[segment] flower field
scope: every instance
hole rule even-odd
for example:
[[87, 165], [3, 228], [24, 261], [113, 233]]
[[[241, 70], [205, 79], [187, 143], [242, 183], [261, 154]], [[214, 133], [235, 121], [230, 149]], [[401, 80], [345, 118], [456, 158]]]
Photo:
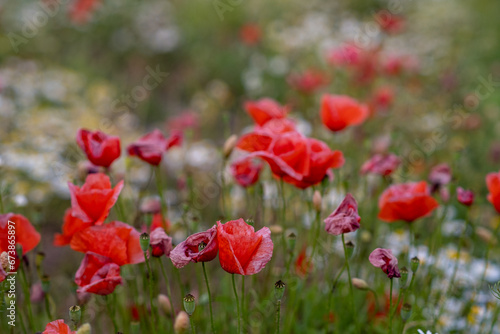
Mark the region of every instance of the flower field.
[[491, 0], [380, 0], [326, 1], [156, 0], [134, 1], [101, 0], [0, 1], [1, 26], [0, 53], [0, 333], [86, 334], [131, 333], [347, 333], [372, 334], [500, 333], [500, 44], [499, 3]]

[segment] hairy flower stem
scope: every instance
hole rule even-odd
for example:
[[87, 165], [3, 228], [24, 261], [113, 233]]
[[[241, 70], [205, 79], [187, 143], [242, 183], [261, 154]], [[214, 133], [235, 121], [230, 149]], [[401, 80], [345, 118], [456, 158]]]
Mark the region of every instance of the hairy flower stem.
[[52, 318], [50, 308], [50, 303], [49, 294], [47, 294], [44, 296], [45, 308], [49, 321], [51, 321]]
[[161, 171], [160, 166], [157, 166], [155, 172], [156, 176], [157, 190], [160, 197], [160, 204], [162, 216], [162, 224], [164, 229], [166, 230], [166, 226], [165, 221], [168, 217], [168, 208], [167, 208], [164, 196], [162, 179], [161, 178]]
[[24, 265], [24, 262], [21, 258], [19, 266], [21, 274], [21, 282], [24, 295], [25, 299], [25, 303], [27, 306], [28, 318], [28, 322], [31, 329], [35, 328], [31, 304], [30, 295], [30, 289], [28, 280], [26, 276]]
[[153, 283], [153, 278], [152, 271], [150, 265], [149, 260], [147, 256], [147, 251], [144, 252], [145, 261], [147, 266], [148, 274], [148, 282], [150, 298], [150, 306], [151, 310], [153, 327], [155, 327], [156, 322], [155, 317], [156, 319], [156, 311], [154, 305]]
[[390, 278], [390, 297], [389, 301], [390, 305], [389, 306], [390, 313], [389, 328], [389, 333], [392, 334], [393, 330], [392, 332], [393, 318], [392, 305], [393, 295], [392, 297], [393, 287], [393, 278]]
[[238, 326], [237, 333], [240, 334], [241, 332], [241, 317], [240, 308], [240, 304], [237, 292], [235, 281], [235, 274], [232, 274], [232, 279], [233, 289], [236, 301], [238, 317]]
[[213, 318], [212, 304], [211, 293], [208, 279], [205, 266], [205, 262], [202, 262], [203, 271], [208, 294], [209, 302], [210, 315], [211, 327], [212, 333], [216, 333], [215, 328]]
[[[171, 289], [168, 278], [165, 268], [161, 259], [161, 257], [158, 257], [158, 261], [160, 264], [161, 271], [167, 288], [167, 295], [171, 304], [172, 308], [173, 309], [174, 309], [173, 305], [173, 301], [171, 295]], [[171, 312], [172, 326], [175, 322], [175, 312]], [[209, 297], [210, 299], [210, 295], [209, 293]]]
[[[351, 304], [352, 315], [354, 316], [356, 314], [355, 309], [354, 296], [354, 292], [351, 277], [350, 269], [349, 265], [349, 261], [345, 239], [344, 234], [342, 234], [342, 241], [344, 250], [345, 260], [345, 265], [347, 270], [349, 283], [350, 296]], [[358, 333], [360, 333], [357, 320], [355, 316], [354, 318], [354, 322]]]
[[344, 271], [346, 267], [345, 263], [338, 273], [332, 284], [329, 297], [328, 306], [328, 311], [331, 311], [331, 306], [333, 298], [334, 293], [336, 288], [336, 286], [341, 275]]
[[280, 314], [281, 304], [281, 300], [279, 300], [277, 301], [276, 316], [276, 329], [275, 333], [278, 334], [280, 333]]
[[311, 255], [311, 259], [314, 259], [315, 251], [316, 251], [319, 237], [319, 233], [321, 229], [320, 222], [320, 211], [316, 211], [316, 213], [314, 223], [314, 227], [315, 231], [313, 239], [313, 247]]

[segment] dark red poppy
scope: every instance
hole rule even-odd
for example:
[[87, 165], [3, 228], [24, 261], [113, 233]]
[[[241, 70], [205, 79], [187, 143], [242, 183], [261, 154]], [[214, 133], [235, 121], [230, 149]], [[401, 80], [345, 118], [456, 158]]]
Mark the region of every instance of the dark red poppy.
[[382, 269], [384, 273], [386, 273], [389, 279], [395, 277], [397, 278], [401, 277], [398, 267], [398, 262], [397, 258], [393, 255], [391, 250], [387, 249], [377, 248], [370, 254], [369, 259], [370, 263], [374, 266]]
[[356, 201], [351, 194], [347, 194], [346, 196], [337, 209], [324, 220], [325, 224], [325, 230], [330, 234], [335, 235], [339, 235], [356, 231], [360, 226], [360, 221], [361, 219], [358, 213], [358, 206]]
[[500, 213], [500, 172], [496, 173], [489, 173], [486, 177], [486, 183], [489, 193], [487, 197], [488, 201], [492, 204], [498, 213]]
[[378, 203], [380, 210], [378, 218], [387, 222], [392, 222], [400, 220], [408, 222], [412, 222], [417, 219], [426, 216], [439, 206], [438, 202], [434, 198], [430, 196], [430, 189], [428, 185], [424, 180], [420, 182], [414, 182], [392, 185], [383, 192]]
[[150, 233], [150, 237], [151, 255], [155, 257], [160, 257], [164, 255], [169, 256], [172, 250], [172, 238], [166, 234], [164, 229], [160, 227], [161, 228], [156, 228]]
[[244, 106], [249, 115], [254, 119], [255, 123], [261, 126], [267, 122], [272, 119], [276, 119], [285, 118], [288, 112], [288, 109], [272, 99], [268, 98], [264, 98], [256, 101], [249, 101], [245, 102]]
[[45, 330], [41, 333], [44, 334], [73, 334], [77, 333], [75, 331], [71, 331], [70, 327], [66, 324], [65, 323], [63, 319], [58, 319], [47, 324]]
[[228, 273], [244, 275], [252, 275], [260, 272], [271, 259], [273, 252], [273, 244], [269, 228], [265, 227], [257, 232], [255, 232], [253, 227], [247, 224], [242, 218], [236, 220], [230, 221], [224, 224], [217, 222], [217, 237], [219, 248], [219, 260], [222, 268]]
[[76, 233], [72, 239], [70, 245], [73, 250], [85, 253], [92, 252], [108, 257], [116, 264], [120, 265], [139, 263], [144, 261], [144, 255], [140, 245], [139, 239], [140, 235], [138, 231], [123, 222], [115, 221], [99, 226], [95, 225]]
[[120, 275], [120, 267], [109, 258], [92, 252], [87, 252], [75, 276], [75, 282], [79, 287], [77, 290], [78, 293], [86, 292], [101, 295], [106, 295], [110, 294], [115, 290], [116, 286], [122, 284], [122, 279]]
[[310, 69], [302, 73], [297, 73], [289, 75], [287, 79], [290, 86], [299, 91], [303, 93], [308, 94], [312, 93], [318, 89], [328, 84], [329, 81], [327, 77], [324, 72], [314, 69]]
[[375, 20], [380, 26], [382, 30], [389, 34], [395, 34], [399, 33], [403, 31], [405, 27], [405, 19], [401, 16], [395, 15], [387, 10], [381, 10], [375, 14]]
[[395, 155], [393, 154], [376, 154], [372, 157], [362, 165], [361, 172], [363, 174], [371, 173], [376, 174], [383, 176], [387, 176], [393, 173], [393, 171], [397, 169], [402, 161]]
[[456, 194], [457, 192], [457, 200], [462, 204], [466, 206], [470, 206], [473, 204], [474, 200], [474, 193], [470, 190], [465, 190], [465, 189], [461, 187], [457, 187]]
[[131, 156], [137, 156], [142, 160], [152, 165], [156, 166], [161, 163], [163, 152], [174, 146], [182, 145], [182, 133], [174, 133], [168, 140], [157, 128], [151, 132], [138, 139], [138, 140], [127, 147], [128, 154]]
[[243, 187], [248, 187], [254, 184], [258, 181], [260, 172], [262, 169], [262, 164], [254, 161], [254, 159], [250, 158], [244, 158], [233, 162], [230, 167], [230, 171], [233, 176], [238, 184]]
[[97, 225], [102, 224], [109, 214], [112, 207], [116, 202], [124, 184], [123, 180], [118, 183], [115, 188], [111, 188], [111, 183], [109, 177], [102, 173], [88, 175], [84, 184], [81, 188], [68, 182], [68, 186], [70, 191], [72, 208], [72, 214], [78, 218], [85, 222], [91, 222]]
[[72, 3], [69, 12], [69, 14], [71, 21], [77, 24], [85, 24], [90, 20], [93, 13], [100, 3], [100, 0], [77, 0]]
[[321, 109], [321, 118], [324, 125], [332, 131], [340, 131], [349, 126], [352, 126], [360, 124], [365, 121], [369, 114], [369, 110], [367, 105], [361, 104], [352, 98], [347, 96], [339, 95], [332, 95], [326, 94], [322, 96]]
[[217, 229], [215, 225], [210, 229], [203, 232], [196, 233], [190, 236], [184, 241], [177, 245], [170, 254], [170, 258], [173, 264], [178, 268], [182, 268], [190, 262], [208, 262], [213, 260], [217, 256], [218, 250]]
[[89, 227], [93, 225], [93, 222], [85, 222], [78, 218], [73, 216], [71, 208], [68, 208], [65, 213], [64, 218], [64, 222], [62, 228], [62, 234], [58, 233], [55, 235], [54, 242], [54, 246], [64, 246], [69, 244], [74, 234]]
[[[31, 224], [27, 218], [20, 214], [9, 213], [0, 215], [0, 253], [15, 250], [15, 245], [21, 245], [23, 250], [23, 255], [35, 248], [38, 244], [40, 242], [41, 236]], [[8, 237], [13, 235], [15, 236], [15, 244], [11, 245], [12, 238]], [[13, 223], [9, 223], [10, 220]]]
[[113, 162], [115, 160], [119, 158], [121, 153], [120, 140], [117, 136], [109, 136], [100, 131], [91, 132], [91, 131], [84, 129], [80, 129], [77, 134], [76, 140], [78, 145], [85, 153], [89, 161], [93, 163], [94, 165], [108, 168]]

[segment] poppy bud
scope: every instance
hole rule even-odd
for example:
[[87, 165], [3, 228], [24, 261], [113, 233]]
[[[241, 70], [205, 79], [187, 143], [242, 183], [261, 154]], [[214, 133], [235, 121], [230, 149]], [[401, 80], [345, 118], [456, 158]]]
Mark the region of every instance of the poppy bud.
[[274, 293], [277, 300], [280, 301], [283, 297], [285, 290], [285, 288], [286, 284], [282, 281], [280, 280], [275, 283]]
[[142, 333], [140, 331], [140, 322], [133, 321], [132, 323], [131, 321], [131, 333], [134, 334], [138, 334]]
[[45, 253], [41, 252], [37, 252], [35, 260], [35, 264], [38, 271], [40, 269], [42, 264], [45, 257]]
[[174, 326], [174, 330], [176, 334], [182, 334], [186, 333], [189, 328], [189, 317], [187, 313], [183, 311], [180, 311], [175, 320]]
[[169, 299], [166, 295], [162, 294], [161, 294], [159, 295], [158, 296], [158, 304], [163, 312], [168, 315], [171, 314], [172, 310], [172, 307]]
[[355, 247], [354, 243], [352, 241], [348, 241], [347, 243], [346, 241], [345, 247], [346, 245], [346, 249], [347, 257], [350, 258], [351, 258], [354, 251], [354, 247]]
[[148, 234], [146, 233], [142, 233], [140, 236], [140, 243], [141, 249], [145, 252], [147, 251], [149, 247], [149, 243], [150, 239]]
[[69, 313], [70, 319], [75, 326], [76, 327], [80, 321], [81, 319], [81, 310], [80, 306], [74, 305], [69, 308]]
[[401, 317], [404, 322], [405, 322], [411, 317], [412, 309], [411, 305], [406, 303], [405, 303], [402, 308], [401, 311]]
[[400, 287], [401, 289], [405, 289], [406, 288], [406, 284], [408, 279], [408, 269], [406, 267], [402, 267], [400, 270], [401, 277], [400, 280]]
[[1, 268], [6, 272], [10, 272], [9, 265], [9, 258], [8, 253], [4, 251], [0, 255], [0, 268]]
[[295, 247], [296, 241], [296, 237], [295, 233], [291, 232], [288, 236], [287, 238], [289, 251], [292, 253]]
[[368, 290], [369, 288], [368, 284], [364, 280], [357, 278], [352, 278], [351, 283], [352, 281], [353, 286], [360, 290]]
[[44, 293], [48, 293], [50, 289], [50, 281], [49, 276], [45, 275], [41, 278], [41, 284], [42, 290]]
[[76, 332], [76, 334], [91, 334], [91, 328], [90, 324], [86, 323], [81, 326], [80, 327]]
[[419, 257], [413, 257], [411, 260], [411, 269], [413, 273], [416, 273], [419, 267], [420, 261], [418, 258]]
[[312, 200], [314, 208], [317, 212], [319, 212], [321, 211], [322, 201], [322, 197], [319, 191], [317, 190], [316, 190], [313, 195], [313, 200]]
[[233, 134], [226, 140], [224, 144], [223, 149], [224, 158], [226, 159], [229, 157], [237, 143], [238, 139], [237, 135]]
[[195, 298], [193, 295], [189, 294], [188, 294], [184, 297], [183, 302], [186, 313], [190, 316], [194, 313], [195, 309]]
[[485, 242], [489, 244], [490, 242], [497, 243], [494, 241], [496, 241], [491, 231], [485, 228], [479, 226], [479, 227], [476, 228], [475, 231], [479, 238], [480, 238]]
[[279, 234], [283, 233], [283, 227], [280, 225], [274, 224], [276, 225], [273, 225], [269, 226], [269, 228], [272, 234]]

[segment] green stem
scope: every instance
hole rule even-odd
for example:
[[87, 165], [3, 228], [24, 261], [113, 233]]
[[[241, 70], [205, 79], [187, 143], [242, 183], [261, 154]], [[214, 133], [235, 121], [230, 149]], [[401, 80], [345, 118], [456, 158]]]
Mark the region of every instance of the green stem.
[[172, 326], [175, 322], [175, 315], [173, 309], [174, 309], [173, 305], [173, 301], [171, 295], [171, 289], [168, 278], [165, 268], [161, 259], [159, 256], [158, 261], [160, 263], [161, 271], [167, 287], [167, 295], [171, 304], [172, 309], [170, 313], [171, 314], [172, 322]]
[[24, 263], [25, 262], [20, 259], [20, 264], [19, 266], [20, 268], [22, 285], [23, 291], [25, 298], [25, 302], [27, 306], [28, 316], [28, 322], [31, 329], [35, 329], [32, 310], [30, 296], [30, 289], [28, 285], [28, 281], [25, 272], [24, 267]]
[[50, 301], [49, 297], [50, 298], [48, 294], [46, 294], [44, 298], [45, 300], [45, 307], [46, 311], [49, 321], [52, 321], [52, 318], [50, 310]]
[[151, 269], [147, 255], [147, 251], [144, 252], [145, 261], [147, 266], [148, 274], [148, 281], [150, 300], [150, 304], [152, 319], [153, 326], [154, 328], [156, 323], [155, 321], [156, 313], [154, 305], [153, 283], [153, 277]]
[[342, 234], [342, 240], [344, 251], [346, 269], [347, 269], [349, 284], [350, 295], [351, 303], [352, 313], [354, 317], [354, 322], [358, 332], [360, 332], [358, 326], [357, 318], [354, 315], [356, 314], [355, 309], [354, 297], [354, 293], [351, 276], [347, 251], [344, 234]]
[[159, 194], [160, 198], [161, 204], [162, 221], [163, 228], [166, 230], [165, 221], [168, 217], [168, 208], [167, 208], [164, 196], [162, 179], [161, 178], [161, 171], [160, 166], [156, 166], [156, 176], [157, 190]]
[[499, 308], [497, 303], [496, 302], [494, 310], [491, 324], [489, 332], [489, 334], [492, 334], [493, 332], [493, 330], [498, 319], [500, 308]]
[[3, 201], [2, 192], [3, 194], [3, 190], [0, 186], [0, 213], [5, 213], [4, 208]]
[[241, 279], [242, 283], [241, 288], [241, 307], [242, 319], [242, 323], [245, 319], [245, 313], [246, 315], [245, 308], [245, 276], [242, 276]]
[[328, 311], [331, 311], [331, 306], [334, 292], [339, 279], [346, 267], [345, 262], [343, 266], [341, 269], [334, 280], [332, 284], [332, 285], [329, 298], [328, 307]]
[[279, 300], [277, 301], [276, 318], [276, 332], [274, 333], [279, 334], [280, 332], [280, 316], [281, 300]]
[[236, 301], [238, 317], [238, 326], [237, 333], [240, 334], [241, 332], [241, 321], [240, 316], [241, 318], [240, 309], [240, 305], [236, 287], [235, 280], [235, 274], [232, 274], [232, 279], [233, 289]]
[[110, 304], [109, 294], [103, 297], [105, 297], [105, 301], [108, 313], [112, 321], [114, 328], [114, 333], [118, 333], [118, 327], [115, 318], [114, 313], [114, 309]]
[[192, 334], [196, 334], [196, 332], [194, 323], [191, 318], [193, 317], [189, 316], [191, 330]]
[[225, 180], [224, 175], [226, 163], [226, 159], [224, 157], [223, 159], [221, 169], [221, 201], [222, 211], [222, 215], [225, 219], [226, 213], [225, 192]]
[[313, 237], [314, 238], [313, 243], [313, 249], [311, 255], [311, 259], [314, 259], [315, 251], [316, 251], [319, 237], [319, 233], [321, 229], [320, 224], [320, 211], [316, 211], [315, 219], [314, 224], [314, 229], [316, 230]]
[[213, 318], [212, 304], [211, 293], [208, 279], [205, 266], [205, 262], [202, 262], [203, 271], [208, 295], [209, 301], [210, 317], [212, 333], [215, 333], [215, 328]]
[[389, 329], [389, 333], [392, 334], [392, 328], [393, 318], [392, 305], [393, 295], [392, 297], [393, 287], [393, 278], [390, 278], [390, 303], [389, 308], [390, 312]]

